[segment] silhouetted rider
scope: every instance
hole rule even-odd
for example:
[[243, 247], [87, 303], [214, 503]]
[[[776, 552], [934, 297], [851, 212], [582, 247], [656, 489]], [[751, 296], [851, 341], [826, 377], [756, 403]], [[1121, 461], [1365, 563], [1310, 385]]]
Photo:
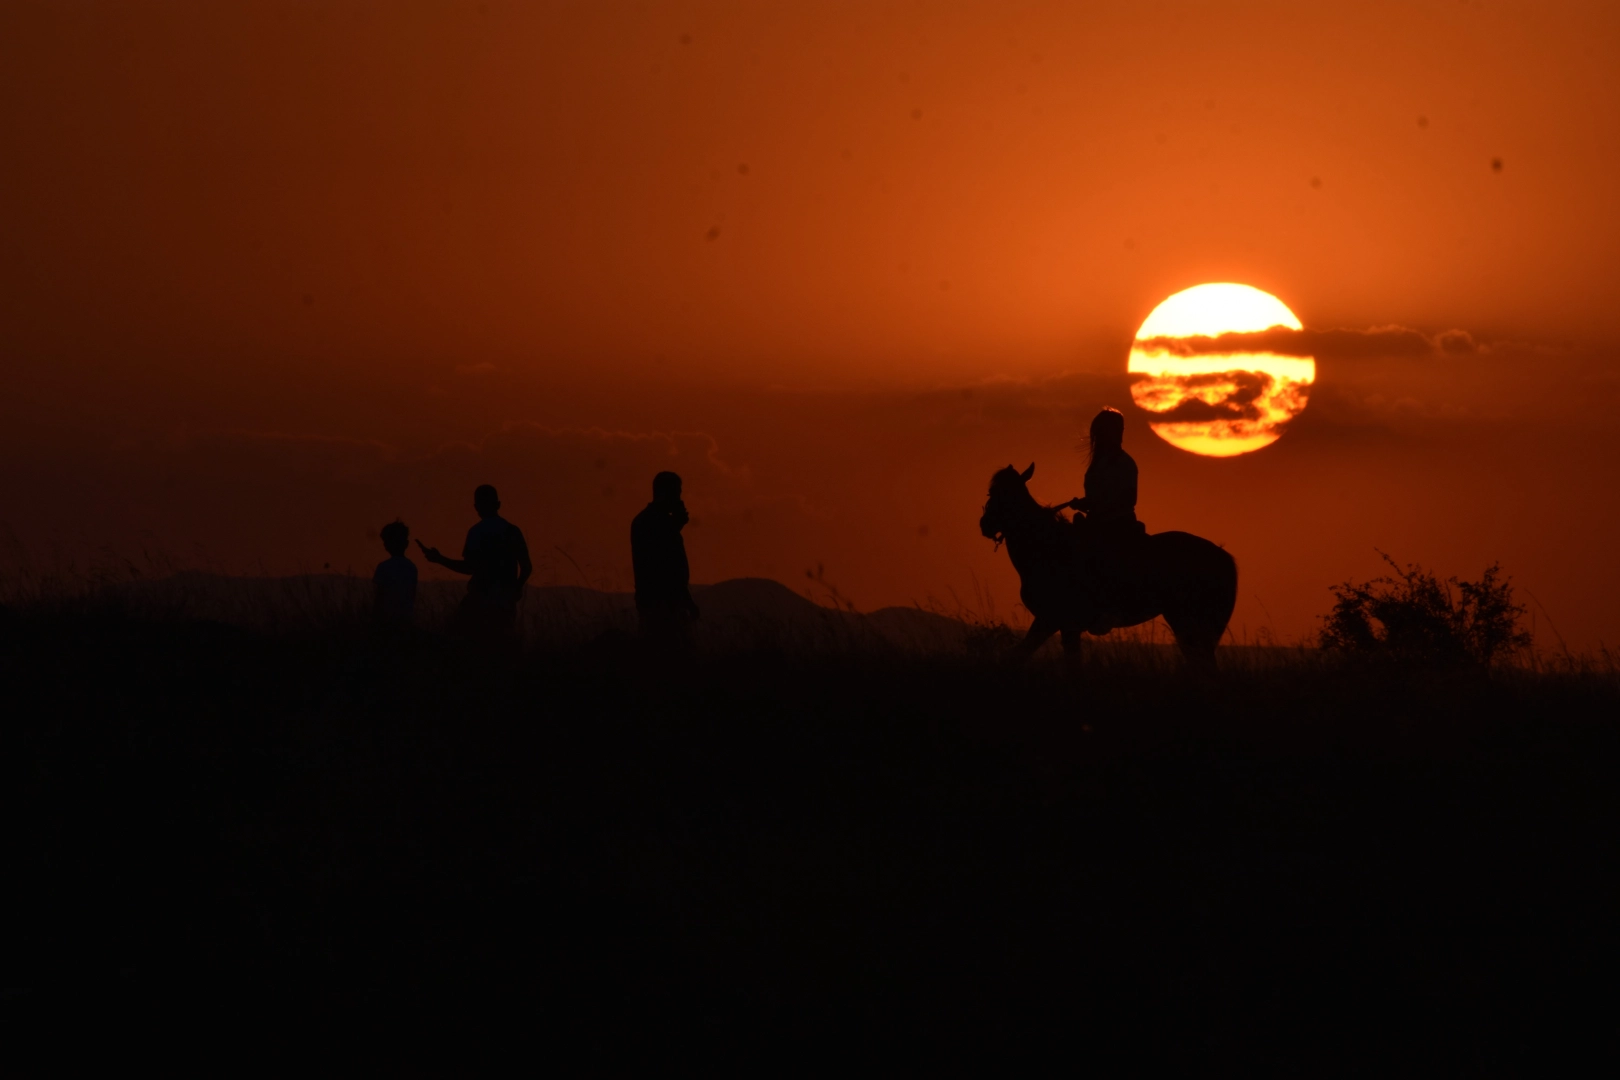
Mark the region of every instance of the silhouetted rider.
[[474, 628], [510, 632], [523, 588], [533, 570], [525, 539], [520, 529], [499, 515], [500, 502], [495, 487], [486, 484], [478, 487], [474, 494], [474, 507], [481, 520], [468, 531], [461, 560], [442, 556], [438, 549], [418, 544], [427, 560], [469, 577], [468, 593], [459, 610], [461, 618]]
[[1090, 460], [1084, 478], [1086, 496], [1070, 500], [1069, 507], [1086, 515], [1083, 522], [1077, 518], [1078, 551], [1083, 577], [1106, 613], [1111, 614], [1130, 607], [1142, 598], [1135, 595], [1139, 588], [1141, 550], [1145, 529], [1134, 513], [1138, 492], [1138, 471], [1135, 462], [1123, 448], [1124, 415], [1116, 409], [1104, 408], [1092, 420], [1089, 431]]
[[1086, 496], [1071, 500], [1069, 507], [1086, 514], [1087, 521], [1098, 535], [1140, 534], [1143, 530], [1134, 513], [1138, 490], [1138, 470], [1135, 462], [1123, 448], [1124, 415], [1114, 408], [1103, 408], [1091, 422], [1089, 434], [1090, 459], [1084, 478]]
[[699, 613], [689, 591], [689, 567], [681, 531], [690, 518], [682, 500], [682, 481], [677, 473], [665, 471], [656, 475], [653, 481], [653, 500], [634, 519], [631, 526], [631, 541], [636, 605], [643, 633], [652, 636], [680, 636]]

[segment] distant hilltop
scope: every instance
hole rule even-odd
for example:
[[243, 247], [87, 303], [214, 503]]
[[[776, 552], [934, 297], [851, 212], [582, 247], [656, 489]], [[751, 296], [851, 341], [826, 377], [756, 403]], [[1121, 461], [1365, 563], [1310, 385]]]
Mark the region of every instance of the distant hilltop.
[[[964, 650], [983, 629], [963, 620], [914, 607], [886, 607], [866, 614], [819, 605], [771, 578], [741, 578], [690, 587], [703, 616], [693, 629], [699, 644], [824, 647], [888, 645], [910, 650], [931, 652]], [[364, 617], [372, 601], [372, 584], [364, 578], [335, 574], [311, 574], [282, 577], [243, 577], [184, 571], [165, 578], [121, 584], [116, 588], [130, 599], [161, 613], [258, 629], [294, 628]], [[633, 594], [574, 586], [527, 586], [519, 615], [526, 638], [542, 643], [565, 644], [587, 642], [606, 635], [634, 633], [637, 623]], [[454, 581], [422, 581], [418, 596], [418, 623], [427, 630], [442, 626], [466, 592], [465, 583]]]

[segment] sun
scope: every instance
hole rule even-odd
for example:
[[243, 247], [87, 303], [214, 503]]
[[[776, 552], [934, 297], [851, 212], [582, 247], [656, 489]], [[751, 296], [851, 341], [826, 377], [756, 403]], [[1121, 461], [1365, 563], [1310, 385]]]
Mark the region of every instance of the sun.
[[1149, 422], [1153, 432], [1180, 449], [1207, 456], [1230, 457], [1261, 449], [1280, 439], [1284, 426], [1304, 409], [1316, 374], [1314, 357], [1273, 352], [1263, 343], [1223, 344], [1210, 340], [1224, 334], [1254, 334], [1270, 330], [1299, 331], [1303, 325], [1284, 303], [1262, 290], [1236, 283], [1210, 283], [1176, 293], [1157, 306], [1138, 330], [1128, 363], [1134, 402], [1159, 418]]

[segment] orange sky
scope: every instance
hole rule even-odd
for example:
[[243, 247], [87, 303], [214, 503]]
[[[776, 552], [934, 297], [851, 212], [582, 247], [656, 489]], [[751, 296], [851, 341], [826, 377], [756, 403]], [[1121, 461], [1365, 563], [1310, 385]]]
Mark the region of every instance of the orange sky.
[[1036, 493], [1053, 501], [1078, 492], [1082, 422], [1100, 404], [1129, 405], [1124, 359], [1141, 318], [1169, 293], [1203, 281], [1242, 281], [1274, 292], [1311, 328], [1465, 330], [1487, 348], [1474, 354], [1322, 357], [1312, 405], [1277, 445], [1225, 463], [1169, 449], [1129, 412], [1149, 528], [1187, 528], [1228, 544], [1244, 573], [1237, 625], [1306, 633], [1335, 580], [1377, 572], [1375, 546], [1465, 576], [1498, 557], [1579, 647], [1620, 642], [1614, 406], [1620, 404], [1619, 11], [1611, 4], [963, 4], [49, 3], [0, 8], [0, 358], [0, 516], [32, 550], [154, 544], [231, 568], [369, 567], [375, 527], [399, 513], [427, 540], [450, 546], [468, 523], [471, 485], [494, 480], [537, 549], [563, 549], [604, 581], [628, 572], [623, 533], [652, 469], [679, 461], [698, 520], [688, 540], [699, 579], [761, 571], [792, 581], [817, 561], [862, 607], [970, 592], [976, 579], [1009, 606], [1017, 585], [973, 525], [992, 468], [1037, 459]]

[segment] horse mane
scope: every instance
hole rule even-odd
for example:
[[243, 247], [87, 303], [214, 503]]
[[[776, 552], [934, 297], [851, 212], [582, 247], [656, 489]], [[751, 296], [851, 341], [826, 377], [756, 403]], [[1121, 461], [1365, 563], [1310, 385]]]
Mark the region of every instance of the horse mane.
[[1064, 504], [1054, 505], [1049, 505], [1038, 502], [1031, 497], [1036, 507], [1050, 517], [1057, 523], [1066, 526], [1073, 526], [1073, 521], [1061, 516], [1061, 511], [1066, 508]]
[[1039, 502], [1028, 490], [1027, 484], [1014, 467], [1006, 467], [994, 474], [991, 483], [992, 492], [1003, 489], [1013, 493], [1015, 498], [1021, 495], [1022, 499], [1027, 501], [1027, 505], [1041, 512], [1055, 523], [1066, 528], [1072, 528], [1075, 523], [1061, 516], [1061, 511], [1066, 508], [1066, 504], [1049, 505]]

